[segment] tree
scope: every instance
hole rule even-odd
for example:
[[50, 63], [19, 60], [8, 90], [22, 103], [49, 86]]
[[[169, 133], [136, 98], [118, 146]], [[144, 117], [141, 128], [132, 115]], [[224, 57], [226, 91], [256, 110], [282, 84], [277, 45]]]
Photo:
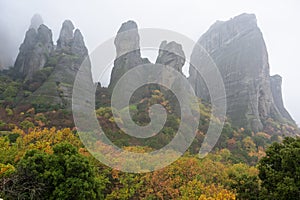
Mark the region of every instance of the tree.
[[70, 144], [66, 143], [63, 143], [53, 146], [53, 154], [48, 154], [38, 150], [33, 150], [27, 151], [24, 157], [18, 165], [16, 174], [13, 175], [4, 187], [4, 194], [7, 199], [102, 199], [105, 197], [100, 193], [105, 187], [108, 179], [97, 177], [94, 169], [87, 159], [78, 153], [76, 148]]
[[6, 136], [4, 137], [0, 137], [0, 163], [7, 164], [9, 163], [12, 164], [14, 163], [15, 156], [17, 155], [18, 151], [16, 144], [11, 144], [8, 137]]
[[228, 177], [227, 184], [231, 187], [229, 188], [235, 189], [237, 194], [237, 198], [240, 199], [254, 200], [258, 199], [259, 193], [259, 186], [258, 171], [255, 167], [251, 167], [245, 164], [241, 163], [227, 167], [229, 168], [226, 171], [228, 175]]
[[262, 190], [261, 195], [262, 199], [300, 199], [300, 138], [296, 138], [286, 137], [282, 143], [274, 143], [268, 148], [266, 152], [266, 156], [260, 160], [259, 165], [259, 177], [262, 181]]

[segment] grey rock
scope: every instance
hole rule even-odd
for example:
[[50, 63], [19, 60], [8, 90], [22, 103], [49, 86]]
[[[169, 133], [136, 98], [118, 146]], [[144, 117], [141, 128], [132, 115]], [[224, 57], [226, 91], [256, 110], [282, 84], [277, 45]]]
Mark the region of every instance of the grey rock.
[[114, 41], [116, 48], [117, 57], [119, 57], [128, 53], [135, 53], [137, 57], [141, 55], [140, 52], [139, 48], [141, 47], [139, 45], [140, 41], [140, 37], [139, 37], [137, 24], [133, 21], [126, 21], [128, 22], [123, 23], [117, 33], [117, 35]]
[[24, 41], [21, 45], [19, 51], [14, 67], [17, 73], [22, 77], [26, 79], [30, 79], [35, 72], [43, 68], [48, 58], [53, 51], [54, 46], [53, 48], [52, 34], [51, 30], [45, 25], [40, 25], [37, 31], [32, 28], [27, 31]]
[[[168, 43], [167, 41], [163, 41], [160, 46], [159, 49], [158, 58], [157, 56], [156, 64], [159, 64], [173, 68], [176, 71], [183, 75], [182, 70], [183, 65], [184, 67], [185, 59], [186, 59], [181, 45], [173, 41]], [[157, 75], [157, 78], [160, 79], [161, 83], [167, 84], [171, 87], [168, 89], [175, 89], [175, 87], [178, 91], [182, 89], [182, 85], [180, 85], [180, 79], [179, 81], [177, 76], [176, 78], [176, 74], [169, 71], [162, 70], [162, 73]], [[169, 98], [172, 96], [172, 98], [176, 98], [175, 97], [169, 94]], [[163, 87], [160, 87], [160, 90], [164, 90]], [[172, 74], [174, 75], [169, 75]]]
[[74, 27], [73, 23], [69, 20], [65, 20], [62, 25], [62, 26], [57, 44], [56, 51], [68, 53], [70, 53], [74, 35], [73, 31], [75, 27]]
[[110, 82], [109, 87], [110, 90], [112, 90], [117, 82], [122, 76], [125, 73], [131, 69], [139, 65], [143, 64], [150, 63], [149, 60], [141, 57], [139, 42], [140, 40], [138, 32], [137, 25], [134, 21], [129, 21], [124, 23], [123, 23], [118, 31], [116, 38], [115, 36], [114, 45], [115, 43], [117, 57], [114, 61], [114, 66], [112, 70]]
[[[71, 105], [73, 86], [76, 75], [83, 72], [86, 74], [84, 82], [88, 83], [92, 85], [91, 63], [88, 55], [88, 51], [85, 45], [83, 37], [81, 33], [77, 28], [73, 35], [74, 26], [71, 21], [67, 20], [63, 23], [58, 42], [57, 48], [51, 57], [57, 61], [57, 62], [52, 73], [40, 88], [38, 88], [31, 97], [26, 100], [35, 104], [59, 106], [71, 110]], [[80, 71], [79, 70], [81, 66], [83, 66]]]
[[72, 40], [71, 49], [71, 53], [77, 55], [82, 56], [86, 56], [88, 55], [88, 51], [85, 45], [83, 37], [79, 29], [76, 29], [74, 33], [73, 42]]
[[182, 49], [182, 46], [179, 44], [173, 41], [168, 43], [167, 41], [163, 41], [160, 46], [159, 49], [159, 53], [157, 58], [156, 63], [166, 65], [173, 68], [177, 71], [181, 73], [182, 73], [182, 67], [184, 66], [185, 60], [185, 55]]
[[289, 113], [286, 109], [283, 102], [282, 91], [282, 77], [279, 75], [275, 75], [270, 77], [271, 83], [271, 89], [274, 101], [274, 102], [280, 113], [284, 118], [292, 122], [294, 121]]
[[[227, 98], [227, 114], [234, 126], [248, 128], [258, 132], [263, 129], [265, 120], [272, 118], [277, 121], [282, 121], [283, 117], [279, 111], [273, 99], [271, 88], [268, 55], [265, 43], [261, 32], [257, 25], [255, 15], [251, 14], [243, 14], [225, 22], [218, 21], [199, 39], [198, 44], [202, 46], [208, 53], [214, 61], [219, 70], [224, 82]], [[190, 75], [189, 79], [195, 90], [197, 95], [205, 100], [209, 101], [209, 93], [201, 77], [191, 65], [190, 67]], [[196, 48], [191, 57], [192, 61], [201, 56]]]

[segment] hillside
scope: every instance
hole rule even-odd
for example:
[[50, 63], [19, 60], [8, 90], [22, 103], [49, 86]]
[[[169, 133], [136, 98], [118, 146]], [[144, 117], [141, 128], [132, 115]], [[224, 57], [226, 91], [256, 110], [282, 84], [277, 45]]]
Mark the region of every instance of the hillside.
[[[58, 40], [54, 44], [51, 29], [40, 22], [34, 26], [30, 26], [20, 47], [18, 56], [13, 67], [0, 72], [0, 180], [0, 195], [6, 195], [8, 199], [21, 198], [27, 199], [32, 195], [38, 199], [54, 198], [69, 199], [75, 198], [76, 191], [82, 200], [87, 196], [91, 199], [234, 199], [259, 199], [261, 195], [266, 195], [269, 188], [261, 189], [262, 176], [257, 165], [262, 158], [267, 163], [266, 155], [272, 151], [267, 149], [272, 143], [285, 141], [283, 146], [297, 145], [297, 139], [283, 139], [287, 136], [295, 137], [300, 135], [299, 129], [284, 106], [282, 98], [282, 77], [278, 75], [271, 76], [265, 41], [253, 14], [243, 14], [224, 22], [218, 21], [203, 34], [197, 43], [205, 49], [217, 66], [223, 79], [226, 92], [227, 114], [221, 135], [209, 156], [199, 159], [198, 154], [211, 121], [217, 124], [221, 121], [220, 116], [212, 116], [213, 107], [210, 101], [210, 96], [205, 82], [191, 64], [189, 72], [191, 76], [183, 78], [193, 87], [197, 96], [197, 103], [191, 111], [200, 115], [194, 139], [184, 155], [171, 165], [155, 171], [155, 166], [162, 158], [152, 161], [153, 172], [137, 174], [125, 173], [104, 165], [93, 157], [93, 153], [80, 139], [82, 130], [75, 126], [72, 113], [72, 93], [76, 75], [84, 69], [86, 73], [84, 83], [96, 91], [95, 99], [85, 102], [89, 107], [94, 100], [96, 105], [92, 112], [108, 139], [122, 150], [139, 153], [153, 152], [162, 148], [170, 143], [180, 129], [180, 124], [183, 119], [180, 101], [170, 89], [153, 83], [138, 88], [130, 99], [128, 104], [117, 112], [128, 112], [135, 123], [140, 126], [146, 126], [151, 123], [151, 107], [156, 104], [166, 110], [166, 122], [161, 130], [148, 138], [131, 137], [118, 125], [125, 122], [118, 116], [114, 116], [113, 112], [116, 108], [111, 108], [111, 97], [117, 83], [126, 72], [143, 64], [149, 69], [162, 65], [167, 66], [183, 76], [182, 69], [187, 59], [181, 45], [175, 41], [162, 41], [155, 63], [151, 63], [147, 58], [142, 58], [138, 25], [133, 21], [124, 22], [118, 31], [114, 41], [117, 56], [114, 62], [109, 87], [102, 87], [100, 83], [93, 83], [89, 54], [84, 42], [83, 34], [68, 19], [63, 22]], [[173, 89], [186, 90], [179, 79], [160, 73], [155, 78], [165, 80]], [[90, 140], [97, 150], [104, 151], [108, 154], [115, 154], [111, 149], [100, 141]], [[199, 49], [195, 47], [190, 59], [199, 63]], [[127, 166], [128, 160], [115, 158], [120, 166]], [[135, 167], [142, 170], [145, 163], [140, 162]], [[299, 180], [291, 180], [289, 184], [294, 185]], [[180, 142], [176, 148], [185, 149]], [[128, 89], [132, 84], [128, 80]], [[85, 62], [84, 68], [79, 68]], [[172, 155], [178, 155], [175, 150]], [[138, 78], [143, 76], [137, 73]]]

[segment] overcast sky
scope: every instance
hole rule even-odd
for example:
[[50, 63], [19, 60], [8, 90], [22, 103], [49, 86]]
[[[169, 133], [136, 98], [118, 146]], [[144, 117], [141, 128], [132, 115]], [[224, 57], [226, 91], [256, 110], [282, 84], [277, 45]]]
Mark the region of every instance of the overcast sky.
[[30, 23], [31, 17], [36, 13], [41, 14], [45, 23], [53, 32], [54, 41], [57, 40], [61, 24], [65, 19], [69, 19], [73, 21], [75, 27], [79, 28], [84, 36], [87, 46], [90, 52], [103, 42], [115, 35], [121, 23], [130, 19], [136, 21], [140, 28], [162, 28], [172, 30], [183, 34], [196, 41], [216, 20], [227, 20], [242, 13], [253, 13], [257, 15], [258, 24], [262, 31], [265, 39], [269, 54], [269, 59], [271, 70], [271, 75], [276, 74], [280, 74], [283, 78], [283, 92], [285, 105], [296, 121], [300, 124], [300, 110], [298, 104], [300, 101], [299, 84], [300, 86], [300, 51], [298, 50], [300, 45], [300, 1], [296, 0], [228, 0], [224, 1], [220, 0], [109, 0], [80, 1], [72, 0], [53, 0], [0, 0], [0, 32], [0, 36], [5, 38], [6, 43], [12, 44], [6, 48], [14, 50], [16, 55], [19, 46]]

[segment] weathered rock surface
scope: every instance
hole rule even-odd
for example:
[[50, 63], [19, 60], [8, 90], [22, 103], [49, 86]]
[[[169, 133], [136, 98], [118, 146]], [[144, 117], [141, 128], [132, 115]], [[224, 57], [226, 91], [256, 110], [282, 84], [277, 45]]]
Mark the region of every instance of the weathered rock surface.
[[[257, 131], [262, 130], [264, 125], [264, 121], [271, 117], [277, 121], [281, 121], [289, 115], [282, 115], [274, 101], [271, 89], [268, 55], [265, 43], [261, 32], [257, 25], [256, 18], [254, 14], [243, 14], [225, 22], [217, 22], [199, 39], [198, 44], [202, 46], [209, 54], [216, 64], [222, 76], [226, 90], [227, 100], [227, 113], [234, 126], [248, 128]], [[206, 100], [209, 100], [209, 94], [203, 80], [191, 65], [189, 79], [196, 91], [197, 95]], [[197, 51], [194, 51], [191, 59], [196, 58], [198, 53]]]
[[[110, 83], [109, 88], [110, 90], [114, 87], [116, 83], [126, 72], [135, 67], [144, 64], [150, 64], [150, 61], [146, 58], [141, 58], [140, 45], [140, 39], [137, 24], [133, 21], [128, 21], [123, 23], [118, 31], [114, 42], [116, 49], [116, 54], [117, 56], [114, 62], [114, 66], [112, 70]], [[182, 74], [182, 68], [185, 62], [185, 55], [180, 44], [172, 41], [172, 42], [163, 41], [160, 46], [159, 54], [155, 63], [159, 64], [166, 65], [173, 68]], [[163, 74], [159, 74], [156, 78], [167, 78]], [[150, 71], [151, 65], [147, 65]], [[145, 87], [143, 92], [147, 93], [146, 89]], [[173, 82], [176, 80], [169, 80]]]
[[70, 53], [71, 48], [73, 40], [74, 34], [74, 28], [75, 28], [73, 24], [70, 20], [65, 20], [63, 23], [57, 43], [56, 51], [59, 52], [65, 52]]
[[[156, 62], [156, 64], [161, 64], [172, 68], [176, 71], [178, 71], [183, 76], [182, 69], [185, 63], [185, 55], [182, 48], [182, 45], [179, 44], [173, 41], [168, 43], [167, 41], [164, 41], [160, 44], [158, 56]], [[167, 71], [162, 71], [162, 73], [157, 76], [160, 80], [161, 82], [165, 84], [169, 84], [171, 88], [169, 89], [174, 89], [175, 86], [178, 90], [182, 89], [182, 85], [180, 84], [180, 80], [177, 79], [175, 73], [174, 76], [170, 76], [170, 72], [169, 70]], [[161, 90], [163, 90], [162, 87]], [[172, 96], [174, 95], [169, 95]]]
[[291, 116], [288, 112], [284, 106], [282, 94], [282, 77], [279, 75], [275, 75], [270, 77], [271, 83], [271, 89], [274, 101], [274, 102], [280, 113], [284, 118], [288, 120], [293, 122], [294, 121]]
[[182, 46], [179, 44], [173, 41], [168, 43], [167, 41], [163, 41], [160, 46], [159, 49], [159, 53], [157, 58], [156, 63], [166, 65], [173, 68], [177, 71], [181, 73], [182, 73], [182, 68], [185, 62], [185, 55], [182, 49]]
[[36, 90], [31, 97], [26, 100], [34, 104], [53, 106], [58, 106], [63, 107], [67, 109], [71, 109], [71, 103], [73, 86], [75, 78], [83, 61], [87, 59], [85, 63], [85, 69], [81, 69], [87, 72], [87, 82], [92, 82], [91, 67], [88, 55], [88, 51], [85, 45], [83, 37], [80, 31], [77, 29], [73, 33], [74, 27], [71, 21], [66, 20], [63, 24], [58, 42], [57, 47], [55, 51], [51, 57], [51, 59], [55, 64], [53, 71], [51, 74], [41, 87]]
[[14, 67], [17, 73], [22, 77], [26, 79], [30, 79], [35, 72], [43, 68], [54, 48], [52, 38], [52, 32], [48, 27], [44, 25], [40, 25], [38, 29], [30, 28], [26, 33], [24, 41], [21, 45], [19, 51]]
[[114, 66], [112, 70], [110, 82], [109, 87], [110, 91], [114, 87], [117, 82], [123, 75], [125, 73], [131, 69], [139, 65], [144, 64], [150, 63], [149, 60], [141, 57], [140, 47], [139, 44], [140, 40], [138, 32], [137, 24], [133, 21], [130, 21], [123, 23], [118, 31], [117, 35], [114, 42], [116, 48], [116, 52], [117, 56], [114, 62]]

